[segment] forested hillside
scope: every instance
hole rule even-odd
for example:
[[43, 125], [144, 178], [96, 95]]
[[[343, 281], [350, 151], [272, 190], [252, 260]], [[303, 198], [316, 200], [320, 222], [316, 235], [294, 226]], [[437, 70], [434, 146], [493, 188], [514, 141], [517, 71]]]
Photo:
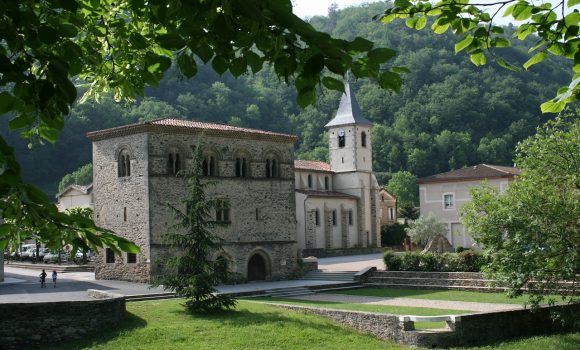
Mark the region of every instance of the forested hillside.
[[[352, 81], [357, 98], [366, 117], [375, 123], [372, 137], [374, 156], [374, 168], [383, 184], [389, 173], [405, 169], [420, 177], [480, 162], [511, 165], [514, 145], [534, 132], [535, 127], [554, 115], [541, 115], [539, 104], [553, 97], [558, 87], [569, 81], [569, 68], [563, 61], [547, 60], [525, 72], [510, 72], [492, 63], [478, 68], [471, 64], [465, 54], [454, 55], [454, 44], [459, 39], [451, 34], [437, 35], [429, 31], [417, 32], [400, 23], [386, 25], [371, 21], [372, 17], [386, 9], [386, 3], [376, 3], [339, 11], [331, 9], [328, 16], [311, 18], [311, 24], [337, 37], [350, 39], [361, 36], [374, 41], [380, 46], [393, 48], [399, 53], [393, 65], [408, 67], [411, 71], [406, 77], [400, 94], [392, 94], [380, 89], [376, 83], [369, 81]], [[50, 193], [56, 193], [58, 181], [66, 174], [91, 161], [91, 145], [84, 135], [88, 131], [168, 116], [211, 121], [291, 133], [300, 136], [296, 149], [296, 158], [324, 160], [328, 155], [324, 125], [332, 118], [341, 94], [326, 90], [315, 107], [300, 110], [295, 101], [295, 92], [268, 70], [235, 79], [228, 75], [218, 76], [209, 67], [200, 67], [199, 73], [191, 81], [176, 75], [166, 77], [159, 88], [152, 88], [147, 91], [147, 97], [132, 104], [118, 104], [109, 99], [77, 105], [66, 119], [66, 125], [57, 144], [34, 148], [27, 152], [27, 145], [15, 134], [7, 136], [7, 140], [17, 148], [25, 179], [37, 184]], [[513, 63], [524, 63], [529, 42], [499, 52]], [[7, 125], [2, 125], [2, 134], [6, 133]], [[505, 28], [509, 35], [515, 28]]]

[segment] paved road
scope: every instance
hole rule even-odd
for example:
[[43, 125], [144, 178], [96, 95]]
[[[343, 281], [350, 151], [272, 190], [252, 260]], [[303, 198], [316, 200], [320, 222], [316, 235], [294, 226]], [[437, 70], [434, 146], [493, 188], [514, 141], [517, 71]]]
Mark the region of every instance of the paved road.
[[[162, 288], [152, 288], [147, 284], [119, 281], [95, 280], [93, 272], [61, 272], [55, 289], [50, 281], [51, 270], [47, 270], [47, 288], [40, 288], [39, 277], [39, 271], [5, 265], [5, 277], [6, 282], [0, 283], [0, 303], [61, 301], [70, 300], [90, 300], [86, 293], [87, 289], [96, 289], [124, 295], [130, 295], [151, 294], [164, 292]], [[294, 280], [292, 281], [262, 282], [254, 282], [232, 286], [228, 285], [218, 287], [219, 292], [244, 292], [293, 287], [332, 284], [336, 285], [337, 281], [316, 281]], [[377, 258], [379, 254], [319, 259], [320, 268], [329, 271], [357, 271], [369, 266], [375, 266]]]

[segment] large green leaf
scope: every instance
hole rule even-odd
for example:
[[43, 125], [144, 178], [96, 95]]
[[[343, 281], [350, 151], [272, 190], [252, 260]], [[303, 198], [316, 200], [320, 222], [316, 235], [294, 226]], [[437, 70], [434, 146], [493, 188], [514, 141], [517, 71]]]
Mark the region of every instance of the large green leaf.
[[458, 53], [470, 45], [473, 41], [473, 36], [469, 34], [468, 33], [465, 37], [455, 44], [455, 53]]
[[481, 50], [477, 50], [477, 51], [473, 53], [470, 55], [470, 59], [473, 64], [477, 66], [481, 66], [486, 64], [487, 63], [487, 59], [485, 55]]
[[327, 88], [341, 92], [344, 92], [344, 83], [341, 81], [337, 79], [330, 77], [324, 77], [322, 80], [323, 85]]
[[548, 57], [548, 53], [546, 51], [543, 51], [539, 52], [523, 64], [523, 66], [526, 70], [527, 69], [533, 65], [541, 62], [547, 58]]

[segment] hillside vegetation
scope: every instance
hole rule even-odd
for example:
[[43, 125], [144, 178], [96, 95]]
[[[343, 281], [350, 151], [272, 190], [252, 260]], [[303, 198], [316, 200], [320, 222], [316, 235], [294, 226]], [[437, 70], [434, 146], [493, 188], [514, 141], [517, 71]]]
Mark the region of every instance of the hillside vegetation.
[[[330, 9], [328, 16], [319, 16], [309, 19], [314, 26], [341, 38], [366, 37], [381, 46], [397, 49], [398, 54], [393, 65], [408, 67], [411, 71], [406, 77], [400, 94], [392, 94], [380, 89], [376, 83], [369, 81], [352, 81], [357, 98], [366, 117], [375, 123], [372, 137], [375, 171], [379, 173], [379, 181], [384, 184], [392, 172], [407, 170], [420, 177], [481, 162], [510, 165], [515, 144], [534, 132], [534, 128], [554, 116], [540, 113], [539, 104], [553, 97], [554, 92], [570, 79], [570, 70], [563, 61], [547, 60], [528, 71], [518, 72], [507, 71], [493, 63], [475, 68], [464, 54], [454, 55], [454, 45], [458, 38], [450, 34], [438, 35], [428, 31], [417, 32], [400, 23], [386, 25], [372, 21], [372, 17], [385, 9], [388, 3], [375, 3], [341, 10]], [[148, 89], [146, 97], [132, 104], [117, 104], [111, 99], [77, 105], [66, 119], [66, 125], [57, 144], [27, 149], [27, 145], [15, 134], [7, 135], [7, 140], [17, 148], [25, 179], [37, 184], [50, 193], [56, 193], [60, 178], [91, 161], [91, 144], [85, 137], [85, 132], [167, 116], [209, 121], [292, 133], [299, 136], [296, 151], [296, 158], [325, 160], [327, 156], [327, 139], [324, 126], [333, 116], [341, 94], [333, 91], [325, 91], [315, 106], [300, 110], [296, 103], [294, 90], [276, 78], [272, 71], [267, 69], [255, 75], [247, 74], [236, 80], [227, 74], [221, 77], [203, 65], [191, 81], [176, 74], [166, 76], [158, 88]], [[500, 51], [510, 62], [521, 63], [527, 60], [526, 53], [532, 42], [518, 43], [514, 47]], [[516, 30], [512, 26], [505, 31], [510, 35]], [[3, 125], [1, 130], [4, 135], [8, 127]]]

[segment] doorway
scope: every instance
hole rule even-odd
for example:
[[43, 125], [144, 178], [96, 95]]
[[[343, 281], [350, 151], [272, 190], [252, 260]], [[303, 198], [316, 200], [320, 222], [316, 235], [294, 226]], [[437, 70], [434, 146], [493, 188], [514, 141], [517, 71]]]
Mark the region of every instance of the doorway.
[[259, 254], [254, 254], [250, 259], [248, 263], [248, 273], [247, 275], [248, 281], [254, 281], [265, 280], [267, 276], [267, 269], [265, 260], [263, 256]]

